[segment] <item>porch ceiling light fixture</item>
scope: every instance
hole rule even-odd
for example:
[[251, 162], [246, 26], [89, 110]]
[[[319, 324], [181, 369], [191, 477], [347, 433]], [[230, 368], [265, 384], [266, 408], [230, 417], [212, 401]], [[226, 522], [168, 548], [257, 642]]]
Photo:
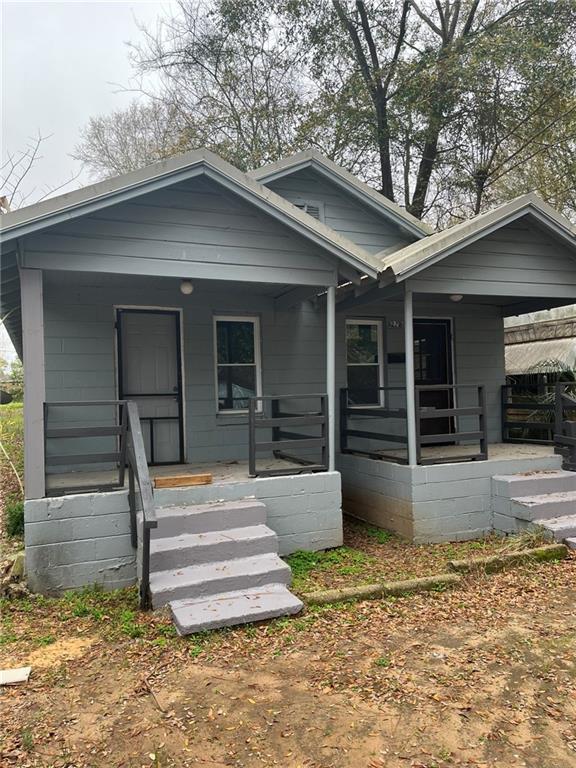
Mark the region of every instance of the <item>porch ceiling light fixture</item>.
[[182, 279], [180, 285], [180, 292], [185, 295], [189, 295], [193, 293], [194, 287], [191, 281], [186, 279]]
[[451, 295], [450, 296], [450, 300], [453, 302], [457, 303], [463, 300], [463, 295], [461, 294], [453, 294]]

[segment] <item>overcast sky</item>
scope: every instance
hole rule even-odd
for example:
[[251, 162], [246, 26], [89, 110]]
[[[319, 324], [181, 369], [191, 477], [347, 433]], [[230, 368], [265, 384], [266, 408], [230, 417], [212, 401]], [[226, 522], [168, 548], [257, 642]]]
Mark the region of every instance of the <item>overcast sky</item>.
[[[30, 202], [44, 190], [61, 184], [79, 170], [78, 164], [69, 156], [78, 140], [80, 131], [90, 116], [109, 112], [127, 104], [133, 96], [120, 92], [118, 85], [130, 86], [131, 72], [126, 42], [138, 40], [137, 21], [151, 24], [170, 7], [170, 0], [162, 2], [143, 0], [77, 0], [73, 2], [37, 2], [0, 0], [2, 40], [2, 104], [1, 147], [3, 159], [8, 151], [13, 153], [25, 147], [30, 137], [39, 133], [52, 137], [43, 144], [42, 159], [35, 167], [31, 183], [37, 189]], [[65, 190], [87, 183], [88, 179], [85, 173], [75, 184]]]

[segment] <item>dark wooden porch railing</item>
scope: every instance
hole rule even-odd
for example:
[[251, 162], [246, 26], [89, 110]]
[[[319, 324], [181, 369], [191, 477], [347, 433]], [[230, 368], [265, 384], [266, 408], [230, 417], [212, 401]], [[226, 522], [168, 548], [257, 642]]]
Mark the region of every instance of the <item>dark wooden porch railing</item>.
[[[488, 459], [487, 417], [484, 385], [434, 385], [426, 386], [420, 385], [415, 387], [416, 454], [417, 464], [425, 465], [484, 460]], [[469, 406], [445, 408], [423, 408], [421, 404], [421, 394], [428, 391], [445, 391], [454, 393], [452, 403], [460, 391], [474, 392], [476, 396], [476, 404]], [[443, 445], [463, 442], [467, 443], [478, 442], [479, 448], [476, 453], [468, 454], [427, 457], [422, 457], [422, 446]], [[439, 434], [421, 434], [423, 420], [446, 418], [453, 427], [451, 431]], [[477, 419], [477, 429], [462, 430], [459, 426], [459, 417], [471, 417]]]
[[541, 384], [507, 384], [502, 386], [501, 395], [502, 441], [506, 443], [527, 443], [547, 445], [552, 445], [554, 441], [555, 406], [556, 396], [555, 385]]
[[[391, 443], [401, 446], [407, 446], [406, 427], [406, 407], [394, 408], [384, 406], [354, 405], [350, 400], [350, 391], [347, 387], [340, 390], [340, 449], [342, 453], [352, 453], [378, 459], [388, 460], [398, 463], [407, 464], [407, 457], [372, 448], [367, 448], [365, 441], [371, 441]], [[370, 392], [378, 391], [378, 398], [385, 402], [398, 393], [401, 398], [406, 390], [402, 387], [377, 387]], [[350, 427], [349, 419], [357, 419], [367, 425], [370, 429], [360, 429], [356, 426]], [[402, 433], [391, 431], [389, 427], [390, 420], [399, 420]], [[362, 441], [358, 448], [358, 440]]]
[[[82, 486], [61, 486], [51, 489], [51, 495], [63, 495], [67, 493], [100, 492], [124, 488], [126, 467], [128, 468], [128, 497], [132, 546], [137, 550], [139, 529], [142, 537], [139, 588], [141, 609], [149, 608], [150, 542], [151, 530], [158, 526], [142, 431], [136, 402], [120, 400], [115, 401], [73, 401], [51, 402], [44, 404], [45, 442], [57, 439], [100, 438], [105, 437], [112, 438], [116, 445], [114, 450], [107, 452], [97, 451], [52, 455], [45, 450], [46, 468], [57, 466], [82, 466], [90, 464], [111, 464], [116, 466], [116, 473], [111, 482], [96, 482]], [[106, 425], [78, 426], [76, 421], [74, 426], [50, 427], [49, 422], [50, 408], [77, 408], [81, 406], [112, 409], [114, 424]], [[138, 522], [138, 512], [142, 514]]]
[[[487, 417], [484, 386], [475, 385], [415, 386], [416, 458], [417, 464], [426, 465], [487, 459]], [[342, 389], [340, 395], [340, 445], [342, 453], [350, 453], [407, 465], [406, 408], [354, 406], [349, 403], [349, 389]], [[421, 405], [421, 393], [433, 391], [451, 391], [454, 399], [459, 390], [470, 390], [476, 393], [476, 403], [470, 406], [443, 408], [426, 408]], [[471, 443], [475, 441], [479, 444], [478, 452], [432, 457], [423, 456], [422, 449], [427, 446], [460, 443]], [[428, 419], [448, 419], [450, 430], [439, 434], [422, 434], [422, 426]], [[352, 444], [352, 440], [373, 441], [402, 446], [402, 450], [397, 452], [388, 446], [380, 450], [372, 447], [368, 448]], [[459, 428], [459, 417], [477, 418], [477, 428], [466, 430]], [[405, 387], [379, 387], [379, 392], [383, 393], [385, 402], [390, 398], [390, 393], [405, 392]], [[384, 420], [389, 426], [391, 420], [399, 420], [398, 429], [394, 431], [373, 427]], [[360, 419], [367, 422], [371, 429], [350, 428], [350, 419]]]
[[576, 385], [572, 383], [556, 383], [555, 388], [555, 413], [554, 438], [555, 452], [563, 456], [562, 469], [569, 471], [576, 471]]
[[[301, 472], [318, 472], [327, 470], [329, 464], [327, 430], [328, 417], [327, 408], [327, 393], [316, 394], [261, 396], [250, 398], [249, 403], [249, 476], [254, 477], [265, 477], [297, 474]], [[294, 467], [286, 469], [259, 469], [257, 465], [257, 454], [263, 452], [272, 452], [275, 458], [284, 459], [301, 466], [300, 470]], [[281, 403], [293, 403], [299, 401], [319, 400], [319, 410], [302, 412], [282, 411]], [[320, 461], [316, 462], [296, 453], [302, 450], [310, 451], [314, 450], [320, 453]], [[320, 434], [315, 436], [286, 429], [297, 427], [306, 429], [312, 427], [319, 429]], [[271, 439], [259, 441], [257, 435], [259, 429], [271, 429]], [[267, 414], [267, 405], [271, 406]]]

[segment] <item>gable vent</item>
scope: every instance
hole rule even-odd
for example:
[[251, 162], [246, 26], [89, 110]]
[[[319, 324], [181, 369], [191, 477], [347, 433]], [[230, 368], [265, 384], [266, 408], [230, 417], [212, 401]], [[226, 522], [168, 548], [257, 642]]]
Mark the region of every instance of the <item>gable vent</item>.
[[298, 208], [302, 210], [309, 215], [318, 220], [323, 220], [321, 205], [317, 203], [308, 202], [304, 201], [295, 201], [293, 204]]

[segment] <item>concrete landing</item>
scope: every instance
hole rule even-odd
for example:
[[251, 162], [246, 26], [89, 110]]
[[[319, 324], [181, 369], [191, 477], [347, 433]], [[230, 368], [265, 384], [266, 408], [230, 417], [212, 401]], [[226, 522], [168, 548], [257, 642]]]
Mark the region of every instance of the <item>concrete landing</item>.
[[184, 635], [204, 630], [214, 629], [298, 613], [303, 607], [303, 603], [284, 586], [279, 584], [273, 584], [263, 587], [253, 588], [240, 591], [233, 591], [208, 598], [187, 599], [170, 602], [170, 607], [174, 623], [179, 634]]

